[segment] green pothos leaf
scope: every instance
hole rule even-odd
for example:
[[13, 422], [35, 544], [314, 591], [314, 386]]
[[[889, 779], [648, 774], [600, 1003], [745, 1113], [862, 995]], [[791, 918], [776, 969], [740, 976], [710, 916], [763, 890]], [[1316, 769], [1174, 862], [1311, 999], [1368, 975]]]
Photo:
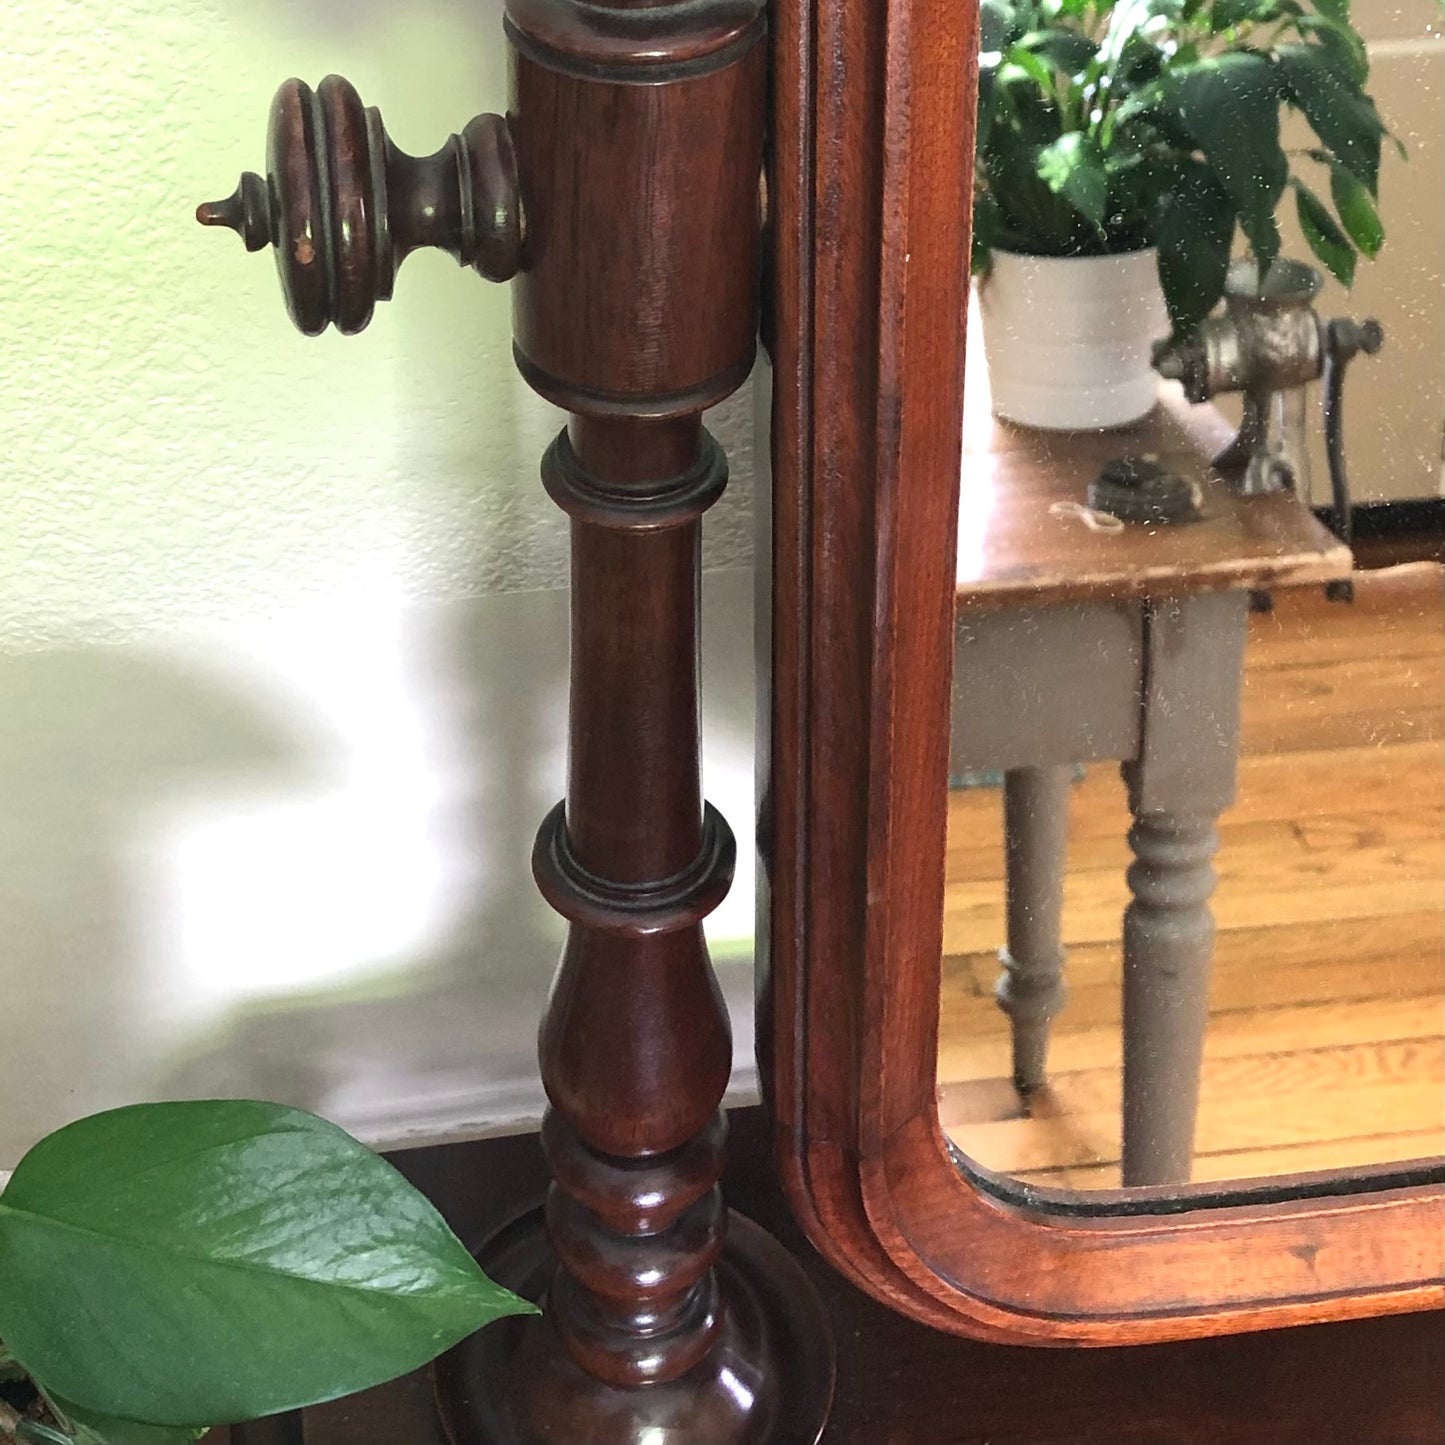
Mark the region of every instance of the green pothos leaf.
[[979, 32], [980, 51], [985, 54], [1002, 51], [1007, 45], [1015, 27], [1014, 7], [1005, 0], [983, 0], [980, 7]]
[[18, 1445], [76, 1445], [77, 1436], [66, 1434], [40, 1421], [28, 1418], [21, 1419], [14, 1432], [14, 1438]]
[[54, 1412], [65, 1422], [66, 1433], [58, 1438], [80, 1445], [188, 1445], [206, 1433], [210, 1425], [188, 1426], [167, 1426], [124, 1419], [73, 1405], [56, 1396], [46, 1393]]
[[1348, 170], [1336, 163], [1331, 165], [1331, 195], [1340, 218], [1350, 238], [1363, 254], [1374, 259], [1384, 242], [1384, 229], [1373, 201], [1366, 187]]
[[1322, 47], [1309, 44], [1285, 44], [1276, 48], [1276, 60], [1286, 94], [1302, 111], [1324, 146], [1373, 193], [1377, 191], [1381, 146], [1385, 128], [1372, 100], [1359, 89], [1353, 78], [1334, 63]]
[[1211, 30], [1217, 34], [1249, 23], [1268, 24], [1299, 16], [1303, 8], [1290, 0], [1215, 0], [1208, 17]]
[[41, 1388], [86, 1414], [191, 1430], [197, 1421], [231, 1422], [334, 1398], [415, 1369], [464, 1336], [497, 1318], [534, 1308], [488, 1280], [431, 1205], [388, 1164], [332, 1124], [296, 1110], [253, 1101], [203, 1101], [131, 1106], [83, 1119], [43, 1139], [22, 1159], [0, 1199], [0, 1334]]
[[1102, 227], [1107, 203], [1108, 178], [1101, 150], [1093, 137], [1083, 132], [1068, 132], [1040, 151], [1037, 164], [1038, 173], [1054, 193], [1062, 197], [1095, 227]]
[[1342, 24], [1318, 14], [1304, 14], [1295, 16], [1287, 23], [1303, 40], [1311, 40], [1321, 48], [1324, 59], [1358, 87], [1363, 86], [1369, 76], [1369, 59], [1365, 44], [1359, 35], [1347, 24]]
[[1097, 49], [1096, 45], [1083, 35], [1065, 28], [1036, 32], [1023, 36], [1017, 43], [1020, 48], [1028, 50], [1041, 58], [1054, 70], [1069, 76], [1078, 75], [1094, 59]]
[[[1033, 51], [1016, 44], [1005, 53], [1005, 65], [1023, 72], [1043, 91], [1047, 93], [1053, 84], [1053, 73], [1047, 62]], [[1009, 72], [1005, 71], [1003, 77], [1007, 80]]]
[[1177, 332], [1188, 328], [1207, 316], [1223, 294], [1236, 224], [1235, 208], [1230, 195], [1205, 163], [1193, 159], [1182, 161], [1173, 183], [1162, 197], [1156, 231], [1160, 279], [1171, 323]]
[[1162, 89], [1229, 194], [1262, 275], [1277, 256], [1280, 242], [1275, 213], [1289, 173], [1279, 140], [1279, 99], [1273, 64], [1257, 52], [1231, 52], [1178, 69], [1165, 77]]

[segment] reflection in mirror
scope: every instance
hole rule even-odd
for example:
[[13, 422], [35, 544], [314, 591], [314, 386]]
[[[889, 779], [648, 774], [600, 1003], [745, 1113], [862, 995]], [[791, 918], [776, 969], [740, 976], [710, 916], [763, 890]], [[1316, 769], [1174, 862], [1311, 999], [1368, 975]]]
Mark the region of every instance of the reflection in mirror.
[[[1079, 1190], [1221, 1182], [1439, 1157], [1445, 1127], [1442, 920], [1442, 577], [1437, 533], [1358, 542], [1352, 598], [1341, 590], [1350, 557], [1291, 490], [1246, 496], [1208, 464], [1233, 431], [1211, 406], [1190, 407], [1168, 383], [1150, 415], [1126, 429], [1052, 432], [1012, 425], [991, 417], [987, 375], [975, 346], [968, 380], [960, 535], [939, 1077], [941, 1123], [971, 1161], [1028, 1183]], [[1133, 500], [1151, 474], [1182, 479], [1190, 517], [1120, 521], [1097, 481], [1120, 456], [1152, 459], [1112, 477]]]
[[[1193, 901], [1207, 884], [1202, 862], [1191, 880], [1189, 854], [1207, 852], [1206, 834], [1179, 824], [1156, 840], [1165, 866], [1178, 860], [1173, 902], [1130, 948], [1131, 967], [1160, 972], [1155, 988], [1182, 996], [1135, 1010], [1133, 1047], [1164, 1062], [1163, 1077], [1138, 1068], [1153, 1093], [1124, 1113], [1124, 916], [1132, 898], [1126, 870], [1150, 868], [1145, 846], [1130, 850], [1128, 793], [1116, 767], [1102, 760], [996, 772], [965, 766], [950, 799], [940, 1082], [942, 1122], [955, 1143], [982, 1166], [1036, 1183], [1079, 1189], [1118, 1188], [1122, 1149], [1134, 1144], [1138, 1183], [1205, 1182], [1385, 1163], [1441, 1153], [1441, 586], [1438, 568], [1426, 563], [1361, 577], [1352, 609], [1327, 602], [1318, 586], [1276, 593], [1273, 612], [1249, 616], [1242, 689], [1237, 802], [1219, 818], [1212, 971], [1193, 937], [1182, 950], [1170, 933], [1208, 928]], [[1013, 668], [1024, 650], [1048, 645], [1044, 608], [1008, 625]], [[1197, 1046], [1193, 1007], [1204, 1029], [1196, 1126], [1187, 1055]], [[1090, 609], [1058, 607], [1056, 621], [1070, 647]], [[1038, 708], [1075, 709], [1087, 682], [1070, 698], [1037, 696]], [[1111, 672], [1107, 634], [1084, 664]], [[1015, 721], [1028, 733], [1032, 700], [1024, 697]], [[1000, 973], [1012, 1020], [994, 999]], [[960, 689], [983, 684], [977, 673], [964, 672]], [[1009, 970], [1001, 970], [999, 948], [1011, 942]], [[1171, 1159], [1166, 1134], [1183, 1141]]]
[[[1445, 1000], [1442, 996], [1442, 504], [1442, 41], [1429, 3], [1392, 0], [1356, 12], [1210, 0], [1176, 11], [1097, 0], [1057, 5], [998, 0], [984, 8], [975, 204], [975, 282], [964, 425], [939, 1077], [940, 1121], [959, 1150], [985, 1169], [1056, 1189], [1166, 1188], [1434, 1159], [1445, 1146]], [[1392, 534], [1350, 543], [1357, 514]], [[1329, 76], [1339, 107], [1311, 97], [1315, 73]]]

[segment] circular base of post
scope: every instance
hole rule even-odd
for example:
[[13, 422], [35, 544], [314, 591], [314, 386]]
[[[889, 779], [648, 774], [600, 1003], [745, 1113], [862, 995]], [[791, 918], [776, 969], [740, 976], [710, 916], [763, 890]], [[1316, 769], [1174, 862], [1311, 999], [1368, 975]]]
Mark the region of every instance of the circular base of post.
[[[436, 1401], [450, 1445], [673, 1445], [817, 1445], [831, 1404], [834, 1381], [834, 1354], [828, 1318], [812, 1285], [793, 1257], [761, 1228], [730, 1212], [726, 1247], [715, 1269], [728, 1317], [717, 1344], [697, 1366], [675, 1382], [632, 1389], [613, 1388], [585, 1373], [573, 1361], [545, 1315], [504, 1319], [461, 1342], [432, 1365]], [[555, 1266], [539, 1210], [502, 1229], [476, 1256], [489, 1277], [527, 1299], [542, 1300]]]

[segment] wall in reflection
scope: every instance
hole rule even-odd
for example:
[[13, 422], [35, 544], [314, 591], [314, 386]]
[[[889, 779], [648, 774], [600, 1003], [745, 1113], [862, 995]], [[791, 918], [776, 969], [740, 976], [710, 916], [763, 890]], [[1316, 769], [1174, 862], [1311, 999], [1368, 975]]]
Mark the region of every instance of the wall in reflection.
[[[1356, 499], [1366, 501], [1440, 495], [1444, 487], [1441, 447], [1445, 410], [1445, 372], [1439, 361], [1445, 330], [1445, 137], [1445, 48], [1440, 7], [1431, 0], [1357, 4], [1351, 18], [1368, 42], [1371, 91], [1392, 130], [1409, 149], [1405, 160], [1388, 144], [1382, 156], [1380, 199], [1388, 240], [1375, 261], [1361, 263], [1349, 291], [1327, 275], [1319, 304], [1323, 316], [1374, 316], [1384, 324], [1388, 341], [1381, 365], [1358, 367], [1349, 378], [1350, 464]], [[1310, 427], [1313, 501], [1328, 504], [1329, 478], [1320, 427]], [[1283, 206], [1279, 217], [1285, 255], [1308, 256], [1294, 207]], [[1301, 116], [1287, 111], [1282, 122], [1286, 146], [1313, 144]], [[1311, 388], [1310, 407], [1318, 407], [1318, 388]]]

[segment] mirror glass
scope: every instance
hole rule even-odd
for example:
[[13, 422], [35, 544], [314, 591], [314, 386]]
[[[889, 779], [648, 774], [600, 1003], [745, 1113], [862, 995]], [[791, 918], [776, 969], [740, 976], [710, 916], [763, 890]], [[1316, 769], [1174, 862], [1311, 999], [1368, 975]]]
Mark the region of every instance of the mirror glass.
[[[1442, 425], [1445, 421], [1441, 43], [1437, 9], [1411, 0], [1355, 7], [1354, 31], [1326, 41], [1359, 53], [1351, 82], [1388, 127], [1377, 177], [1327, 119], [1271, 98], [1252, 123], [1266, 138], [1278, 118], [1281, 257], [1261, 286], [1235, 215], [1236, 159], [1258, 180], [1277, 162], [1269, 146], [1218, 131], [1201, 66], [1254, 66], [1219, 0], [1195, 6], [1194, 60], [1166, 87], [1193, 131], [1148, 139], [1177, 168], [1149, 193], [1109, 116], [1108, 74], [1127, 90], [1127, 48], [1151, 75], [1168, 68], [1109, 3], [1036, 4], [985, 4], [982, 112], [991, 128], [980, 154], [960, 509], [938, 1093], [944, 1132], [981, 1171], [1052, 1189], [1161, 1191], [1345, 1171], [1363, 1188], [1438, 1164], [1445, 1145], [1445, 900]], [[1169, 220], [1186, 184], [1197, 186], [1186, 246]], [[1207, 258], [1213, 201], [1229, 214], [1214, 241], [1234, 253]], [[1274, 71], [1340, 59], [1269, 53]]]

